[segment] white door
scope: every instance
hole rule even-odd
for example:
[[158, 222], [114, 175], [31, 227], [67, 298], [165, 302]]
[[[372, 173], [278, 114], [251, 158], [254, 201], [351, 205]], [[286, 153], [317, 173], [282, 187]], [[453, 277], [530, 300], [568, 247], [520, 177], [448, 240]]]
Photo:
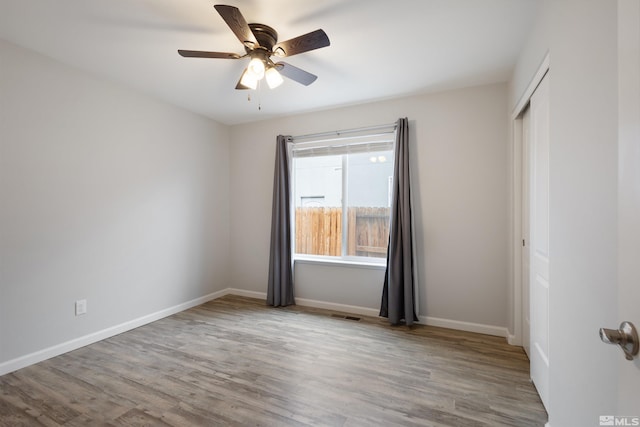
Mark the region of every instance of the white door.
[[530, 177], [530, 110], [528, 107], [522, 115], [522, 218], [522, 317], [523, 321], [522, 330], [522, 341], [524, 349], [528, 357], [531, 358], [530, 347], [530, 330], [531, 326], [530, 317], [530, 227], [529, 219], [530, 199], [529, 183]]
[[550, 259], [549, 248], [549, 103], [548, 90], [549, 74], [546, 75], [532, 95], [530, 103], [530, 168], [529, 172], [530, 194], [529, 222], [530, 226], [530, 281], [530, 361], [531, 377], [547, 410], [549, 406], [549, 266]]
[[[619, 43], [618, 49], [619, 55], [619, 133], [618, 144], [619, 158], [618, 207], [618, 301], [619, 305], [618, 322], [630, 321], [638, 328], [640, 324], [640, 3], [636, 0], [619, 0], [618, 5]], [[636, 357], [633, 361], [625, 361], [620, 350], [611, 348], [619, 352], [618, 405], [617, 415], [623, 416], [627, 415], [640, 417], [640, 358]], [[619, 325], [603, 325], [615, 329]]]

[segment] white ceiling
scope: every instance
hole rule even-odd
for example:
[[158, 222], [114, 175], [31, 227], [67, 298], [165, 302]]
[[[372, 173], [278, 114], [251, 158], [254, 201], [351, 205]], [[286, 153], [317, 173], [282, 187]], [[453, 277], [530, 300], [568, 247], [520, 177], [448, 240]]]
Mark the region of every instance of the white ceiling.
[[[0, 38], [34, 50], [63, 62], [119, 82], [183, 108], [205, 115], [225, 124], [237, 124], [300, 112], [466, 86], [507, 81], [518, 53], [531, 27], [538, 5], [536, 0], [290, 0], [0, 0]], [[281, 41], [321, 28], [329, 35], [331, 46], [284, 59], [289, 63], [319, 76], [316, 82], [307, 87], [286, 79], [283, 85], [273, 90], [263, 87], [259, 93], [252, 92], [252, 102], [247, 101], [247, 92], [233, 89], [248, 60], [181, 58], [176, 49], [218, 51], [244, 53], [243, 47], [213, 7], [217, 2], [238, 7], [247, 21], [267, 24], [278, 31]]]

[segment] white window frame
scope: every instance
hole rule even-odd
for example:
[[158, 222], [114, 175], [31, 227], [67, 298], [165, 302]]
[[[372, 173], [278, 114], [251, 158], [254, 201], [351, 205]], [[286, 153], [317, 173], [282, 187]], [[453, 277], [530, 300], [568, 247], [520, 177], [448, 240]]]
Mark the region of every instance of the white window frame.
[[[295, 252], [295, 240], [297, 231], [295, 227], [295, 186], [296, 182], [293, 165], [296, 157], [304, 157], [296, 154], [302, 152], [309, 157], [330, 153], [337, 155], [342, 155], [342, 205], [343, 213], [347, 212], [348, 192], [346, 154], [369, 151], [373, 149], [377, 151], [385, 151], [392, 150], [395, 154], [395, 142], [396, 126], [393, 124], [343, 131], [329, 132], [322, 134], [308, 135], [292, 138], [293, 142], [289, 145], [289, 153], [292, 160], [291, 165], [292, 186], [291, 191], [292, 202], [291, 206], [293, 222], [292, 227], [292, 237], [293, 257], [294, 261], [317, 264], [344, 265], [355, 266], [365, 268], [384, 269], [386, 265], [386, 258], [382, 258], [344, 255], [346, 250], [348, 233], [343, 231], [342, 238], [342, 256], [299, 254]], [[342, 229], [346, 231], [348, 219], [347, 215], [343, 214], [343, 222]]]

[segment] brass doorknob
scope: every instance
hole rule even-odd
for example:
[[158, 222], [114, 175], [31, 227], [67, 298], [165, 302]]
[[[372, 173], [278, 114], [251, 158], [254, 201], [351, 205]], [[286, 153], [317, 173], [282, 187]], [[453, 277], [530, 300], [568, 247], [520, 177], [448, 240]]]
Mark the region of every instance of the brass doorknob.
[[640, 344], [637, 331], [634, 325], [630, 322], [624, 321], [617, 330], [601, 328], [599, 332], [602, 341], [608, 344], [616, 344], [621, 347], [627, 360], [632, 360], [638, 353], [640, 349]]

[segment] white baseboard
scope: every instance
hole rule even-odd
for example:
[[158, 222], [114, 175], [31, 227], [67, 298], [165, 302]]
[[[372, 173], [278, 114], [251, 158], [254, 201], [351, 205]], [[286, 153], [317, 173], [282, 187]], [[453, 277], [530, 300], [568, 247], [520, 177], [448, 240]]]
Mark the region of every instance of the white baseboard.
[[372, 317], [379, 317], [379, 310], [370, 308], [336, 303], [327, 302], [302, 298], [296, 298], [296, 303], [297, 305], [330, 310], [335, 311]]
[[521, 339], [517, 336], [513, 334], [508, 334], [507, 339], [508, 344], [514, 346], [522, 346], [522, 344]]
[[[53, 346], [4, 362], [0, 364], [0, 376], [65, 353], [136, 328], [221, 297], [228, 295], [234, 295], [266, 300], [266, 293], [233, 288], [227, 288], [153, 313]], [[419, 316], [419, 323], [452, 329], [511, 338], [506, 328], [494, 326], [423, 316]], [[347, 313], [375, 317], [379, 317], [379, 311], [372, 308], [334, 303], [303, 298], [296, 298], [296, 303], [301, 306], [325, 309]]]
[[502, 337], [508, 337], [508, 331], [506, 327], [502, 327], [468, 322], [424, 316], [419, 316], [420, 322], [427, 325], [441, 327], [451, 329], [483, 334]]
[[229, 294], [239, 296], [250, 298], [265, 300], [266, 302], [267, 295], [265, 292], [261, 292], [245, 290], [241, 289], [233, 288], [227, 288], [225, 296]]
[[199, 305], [227, 294], [227, 289], [221, 291], [215, 292], [156, 312], [77, 338], [1, 363], [0, 364], [0, 376], [65, 353], [108, 338], [139, 327], [174, 314]]
[[[374, 317], [378, 317], [379, 312], [375, 309], [365, 307], [349, 305], [296, 297], [295, 300], [297, 305], [302, 306], [324, 309], [341, 312], [352, 314], [356, 314]], [[266, 300], [267, 294], [263, 292], [250, 291], [233, 288], [227, 288], [227, 294], [228, 294]]]
[[[419, 323], [422, 324], [464, 331], [484, 334], [502, 337], [510, 337], [507, 328], [503, 327], [467, 322], [424, 316], [419, 316]], [[296, 297], [295, 300], [297, 305], [330, 310], [373, 317], [379, 317], [379, 310], [370, 308], [322, 301]], [[227, 294], [242, 296], [266, 300], [266, 293], [232, 288], [227, 288]]]

